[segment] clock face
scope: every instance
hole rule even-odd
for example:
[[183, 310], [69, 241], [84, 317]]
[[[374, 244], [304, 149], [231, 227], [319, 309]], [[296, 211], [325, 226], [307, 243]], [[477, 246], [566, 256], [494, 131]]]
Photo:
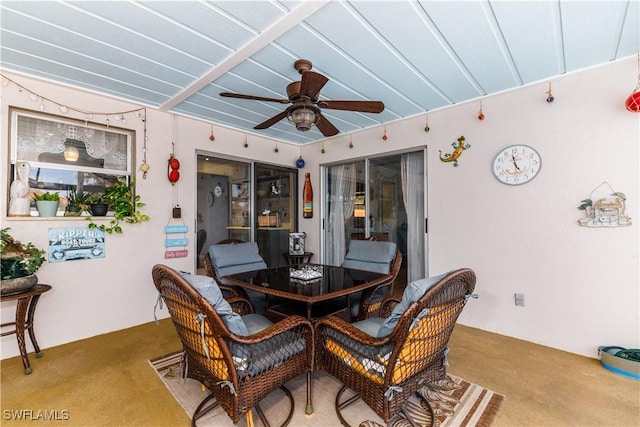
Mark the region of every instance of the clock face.
[[500, 182], [510, 185], [520, 185], [528, 182], [534, 178], [539, 172], [541, 165], [541, 157], [535, 149], [525, 145], [514, 145], [504, 148], [495, 158], [493, 164], [493, 173]]
[[216, 197], [220, 197], [221, 196], [223, 192], [222, 188], [218, 183], [214, 189], [214, 193]]

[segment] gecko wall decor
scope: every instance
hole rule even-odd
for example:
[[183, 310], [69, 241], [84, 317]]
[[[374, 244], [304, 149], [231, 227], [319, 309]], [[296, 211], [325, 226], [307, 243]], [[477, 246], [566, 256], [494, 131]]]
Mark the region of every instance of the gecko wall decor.
[[453, 162], [453, 166], [456, 167], [458, 166], [458, 160], [464, 151], [470, 148], [470, 144], [466, 143], [464, 136], [460, 136], [457, 141], [451, 144], [454, 149], [452, 153], [446, 153], [443, 155], [441, 150], [439, 150], [440, 156], [440, 160], [443, 162]]

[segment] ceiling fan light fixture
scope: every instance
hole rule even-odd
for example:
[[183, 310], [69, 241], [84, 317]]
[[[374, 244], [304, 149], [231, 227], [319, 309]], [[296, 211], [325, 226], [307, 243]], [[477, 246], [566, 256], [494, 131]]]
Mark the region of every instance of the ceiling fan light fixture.
[[310, 130], [313, 125], [318, 121], [319, 117], [316, 110], [307, 106], [304, 106], [293, 109], [288, 113], [287, 118], [291, 123], [295, 125], [297, 130], [302, 131], [306, 131]]

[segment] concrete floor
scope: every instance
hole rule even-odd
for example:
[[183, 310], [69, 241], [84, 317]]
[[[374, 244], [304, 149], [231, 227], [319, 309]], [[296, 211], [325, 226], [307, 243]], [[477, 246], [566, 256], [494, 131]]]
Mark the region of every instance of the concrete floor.
[[[172, 324], [167, 318], [158, 324], [151, 323], [44, 350], [44, 357], [38, 358], [30, 353], [33, 374], [24, 376], [20, 358], [16, 357], [0, 361], [2, 426], [35, 425], [31, 420], [17, 420], [9, 414], [16, 410], [49, 411], [60, 419], [38, 420], [37, 425], [100, 426], [189, 426], [189, 418], [148, 364], [148, 360], [180, 349], [180, 344]], [[640, 381], [620, 376], [602, 368], [599, 361], [522, 341], [458, 325], [454, 331], [450, 344], [450, 373], [484, 386], [506, 396], [494, 422], [495, 426], [640, 426]], [[315, 395], [314, 399], [335, 398]]]

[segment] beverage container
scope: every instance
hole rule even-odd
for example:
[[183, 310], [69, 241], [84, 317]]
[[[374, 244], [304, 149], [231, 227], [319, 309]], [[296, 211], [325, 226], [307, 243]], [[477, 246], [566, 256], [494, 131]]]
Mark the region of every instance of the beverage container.
[[305, 180], [303, 192], [303, 218], [313, 218], [313, 191], [310, 177], [310, 173], [305, 173]]

